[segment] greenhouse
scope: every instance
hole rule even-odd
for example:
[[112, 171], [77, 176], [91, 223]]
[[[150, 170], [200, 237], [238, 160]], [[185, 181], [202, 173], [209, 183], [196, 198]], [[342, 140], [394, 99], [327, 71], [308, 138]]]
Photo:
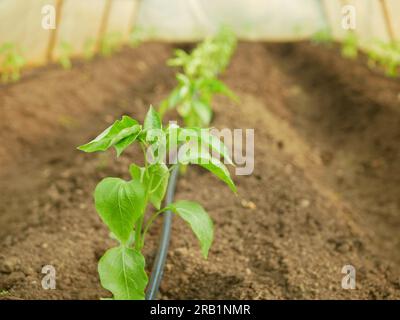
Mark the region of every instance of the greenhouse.
[[[400, 299], [400, 2], [396, 0], [84, 0], [0, 0], [0, 267], [0, 300], [355, 300]], [[247, 305], [206, 308], [220, 314], [246, 314]], [[157, 305], [153, 314], [183, 314], [183, 309]]]

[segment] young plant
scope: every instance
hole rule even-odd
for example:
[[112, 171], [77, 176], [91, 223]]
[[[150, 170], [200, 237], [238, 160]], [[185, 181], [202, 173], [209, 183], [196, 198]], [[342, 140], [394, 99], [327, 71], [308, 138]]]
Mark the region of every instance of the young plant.
[[161, 103], [159, 110], [162, 116], [167, 110], [176, 108], [178, 113], [183, 119], [186, 126], [205, 127], [209, 126], [211, 122], [213, 114], [211, 105], [214, 94], [223, 94], [237, 103], [238, 99], [234, 93], [224, 84], [215, 77], [205, 78], [190, 78], [184, 74], [177, 74], [178, 86], [171, 92], [170, 96]]
[[63, 69], [68, 70], [70, 70], [72, 67], [71, 57], [73, 49], [71, 45], [72, 44], [70, 44], [66, 42], [62, 42], [60, 46], [60, 53], [59, 62]]
[[342, 56], [350, 59], [354, 59], [357, 58], [358, 54], [358, 39], [355, 33], [353, 32], [348, 32], [342, 43], [341, 52]]
[[236, 39], [233, 33], [228, 29], [222, 29], [215, 37], [207, 38], [200, 44], [189, 54], [181, 50], [176, 50], [174, 58], [168, 61], [169, 66], [178, 66], [183, 69], [183, 73], [177, 74], [178, 85], [172, 92], [168, 98], [161, 102], [159, 110], [162, 116], [167, 110], [175, 108], [183, 119], [186, 126], [193, 126], [206, 127], [210, 124], [212, 117], [212, 99], [215, 94], [223, 94], [237, 102], [237, 98], [229, 88], [217, 79], [217, 75], [223, 71], [227, 66], [236, 46]]
[[96, 43], [95, 39], [91, 38], [88, 38], [85, 42], [83, 48], [84, 58], [88, 61], [92, 60], [96, 53]]
[[386, 43], [382, 41], [377, 41], [372, 43], [367, 50], [368, 60], [368, 65], [371, 67], [379, 66], [383, 68], [387, 76], [392, 77], [397, 77], [400, 67], [400, 42], [394, 42]]
[[[133, 143], [139, 144], [143, 152], [144, 166], [132, 163], [129, 169], [131, 179], [127, 181], [114, 177], [105, 178], [97, 186], [94, 193], [95, 207], [102, 220], [109, 228], [113, 237], [119, 241], [119, 245], [108, 250], [99, 261], [98, 268], [101, 283], [104, 288], [112, 292], [114, 299], [144, 299], [148, 279], [145, 269], [145, 260], [142, 253], [146, 235], [156, 218], [168, 209], [187, 222], [200, 242], [202, 255], [207, 258], [208, 252], [213, 240], [213, 223], [206, 211], [198, 203], [184, 200], [177, 201], [165, 207], [162, 206], [172, 167], [168, 168], [165, 160], [167, 155], [175, 151], [177, 162], [173, 165], [184, 164], [198, 164], [212, 173], [224, 182], [236, 193], [236, 188], [225, 165], [211, 153], [222, 156], [232, 164], [227, 150], [223, 143], [206, 129], [182, 128], [175, 126], [163, 127], [158, 113], [151, 106], [142, 124], [127, 116], [123, 116], [91, 142], [79, 147], [81, 151], [89, 152], [104, 151], [112, 147], [116, 148], [117, 156]], [[155, 208], [155, 212], [145, 221], [145, 214], [149, 204]]]
[[100, 51], [101, 55], [107, 57], [109, 56], [120, 49], [122, 42], [122, 34], [118, 32], [113, 32], [106, 34], [103, 38], [100, 45]]
[[175, 57], [168, 61], [168, 65], [171, 66], [181, 67], [186, 75], [191, 78], [201, 78], [199, 77], [210, 78], [215, 77], [224, 71], [227, 66], [236, 47], [236, 36], [227, 28], [223, 28], [213, 37], [207, 38], [201, 43], [189, 54], [184, 51], [179, 49], [175, 51]]
[[333, 38], [330, 30], [326, 28], [325, 28], [318, 31], [312, 36], [311, 41], [311, 42], [316, 44], [331, 45], [333, 41]]
[[26, 61], [21, 54], [19, 49], [14, 44], [10, 43], [5, 43], [0, 46], [0, 64], [1, 78], [3, 83], [14, 82], [18, 81], [20, 78], [20, 72], [21, 68], [25, 65]]
[[138, 26], [134, 27], [136, 28], [133, 28], [129, 35], [129, 43], [132, 48], [135, 48], [139, 46], [146, 38], [146, 33], [142, 27]]

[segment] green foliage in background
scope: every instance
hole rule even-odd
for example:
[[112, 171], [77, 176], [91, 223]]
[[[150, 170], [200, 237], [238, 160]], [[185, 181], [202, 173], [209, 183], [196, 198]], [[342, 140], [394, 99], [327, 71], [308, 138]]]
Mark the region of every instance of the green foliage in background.
[[178, 85], [172, 92], [169, 97], [160, 104], [160, 112], [162, 116], [167, 110], [176, 108], [179, 114], [183, 119], [186, 126], [193, 126], [206, 127], [210, 124], [213, 114], [211, 105], [214, 94], [222, 94], [227, 96], [236, 101], [238, 100], [232, 91], [216, 77], [225, 70], [236, 47], [236, 36], [227, 28], [222, 28], [215, 36], [207, 38], [201, 43], [189, 54], [182, 50], [175, 50], [175, 57], [168, 61], [168, 65], [182, 68], [183, 73], [177, 74]]
[[134, 28], [133, 28], [129, 35], [129, 45], [134, 48], [135, 48], [142, 44], [145, 39], [147, 38], [147, 34], [144, 30], [144, 29], [139, 26], [138, 26]]
[[72, 67], [71, 57], [73, 50], [72, 45], [66, 42], [62, 42], [60, 46], [60, 51], [59, 62], [61, 66], [62, 66], [64, 70], [70, 70]]
[[104, 35], [104, 36], [100, 43], [100, 54], [103, 56], [107, 57], [111, 55], [117, 51], [120, 50], [121, 46], [122, 46], [123, 38], [122, 34], [119, 32], [112, 32]]
[[191, 78], [184, 74], [180, 73], [177, 75], [178, 85], [172, 92], [168, 98], [161, 103], [160, 107], [160, 111], [162, 114], [169, 109], [176, 108], [179, 114], [183, 119], [186, 126], [193, 127], [191, 126], [206, 127], [211, 123], [213, 113], [211, 105], [212, 99], [215, 94], [222, 94], [230, 98], [235, 101], [239, 100], [232, 91], [222, 82], [215, 77], [205, 78]]
[[85, 42], [83, 47], [83, 51], [85, 60], [89, 61], [93, 59], [93, 58], [96, 54], [96, 40], [92, 38], [88, 38]]
[[[369, 42], [363, 47], [368, 57], [368, 65], [370, 68], [379, 67], [383, 69], [387, 77], [398, 77], [400, 69], [400, 42], [396, 41], [392, 42], [385, 42], [381, 40], [375, 40]], [[342, 56], [351, 59], [357, 58], [360, 44], [359, 40], [354, 32], [348, 32], [341, 44], [341, 52]], [[332, 35], [328, 29], [323, 29], [314, 34], [311, 40], [312, 43], [329, 45], [334, 42]]]
[[[121, 120], [116, 121], [96, 138], [77, 149], [87, 152], [104, 151], [114, 146], [119, 157], [131, 144], [136, 143], [140, 145], [143, 152], [144, 166], [132, 163], [129, 168], [131, 179], [125, 180], [115, 177], [104, 178], [97, 186], [94, 193], [95, 207], [102, 220], [108, 227], [114, 239], [119, 240], [119, 245], [108, 250], [99, 261], [98, 270], [102, 286], [112, 292], [114, 299], [144, 299], [148, 279], [145, 269], [145, 261], [142, 251], [147, 233], [152, 224], [159, 215], [168, 210], [174, 213], [181, 218], [190, 226], [200, 243], [202, 255], [207, 258], [209, 249], [213, 241], [213, 223], [209, 216], [202, 206], [195, 202], [183, 200], [174, 202], [166, 207], [162, 207], [170, 176], [170, 171], [175, 165], [184, 164], [197, 164], [209, 171], [225, 183], [236, 193], [236, 188], [225, 165], [217, 158], [212, 155], [214, 151], [232, 163], [227, 149], [221, 141], [210, 133], [208, 129], [190, 128], [182, 128], [175, 125], [163, 128], [159, 113], [150, 107], [143, 124], [127, 116], [123, 116]], [[179, 152], [178, 163], [168, 168], [165, 161], [167, 155], [179, 145]], [[145, 214], [147, 209], [151, 204], [156, 211], [145, 222]], [[148, 155], [150, 149], [153, 161], [149, 161]]]
[[311, 42], [317, 44], [329, 45], [333, 43], [333, 39], [331, 31], [327, 28], [320, 30], [313, 35], [311, 39]]
[[341, 52], [342, 56], [351, 59], [356, 59], [358, 55], [358, 50], [359, 42], [357, 37], [355, 33], [353, 32], [348, 32], [345, 38], [343, 39], [341, 48]]
[[370, 67], [378, 66], [383, 68], [387, 76], [392, 77], [396, 77], [399, 75], [400, 63], [400, 42], [392, 42], [386, 43], [382, 41], [378, 40], [370, 44], [367, 50], [368, 59], [368, 63]]
[[3, 83], [14, 82], [18, 81], [20, 78], [21, 69], [25, 64], [26, 62], [21, 53], [19, 49], [15, 44], [9, 43], [5, 43], [0, 46], [0, 62], [1, 78]]

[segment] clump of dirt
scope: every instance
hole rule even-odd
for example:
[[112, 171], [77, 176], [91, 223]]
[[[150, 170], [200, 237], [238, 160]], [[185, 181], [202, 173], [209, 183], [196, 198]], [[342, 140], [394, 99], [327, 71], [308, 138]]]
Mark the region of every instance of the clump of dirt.
[[[400, 90], [398, 82], [370, 72], [362, 65], [344, 60], [333, 50], [313, 47], [307, 44], [272, 45], [241, 43], [224, 78], [241, 99], [238, 106], [223, 98], [217, 99], [214, 126], [218, 128], [255, 128], [255, 170], [251, 176], [233, 176], [238, 188], [238, 195], [232, 194], [227, 187], [199, 167], [192, 168], [179, 180], [176, 199], [196, 200], [203, 204], [215, 222], [215, 239], [208, 260], [203, 260], [196, 240], [184, 222], [174, 218], [172, 241], [160, 294], [163, 299], [336, 299], [400, 298], [398, 258], [396, 226], [400, 222], [399, 204], [394, 197], [400, 187], [395, 182], [399, 167], [394, 163], [399, 147], [396, 141], [400, 133], [397, 95]], [[100, 59], [69, 72], [51, 69], [19, 84], [3, 88], [0, 94], [0, 107], [6, 121], [0, 125], [0, 136], [5, 143], [0, 147], [2, 170], [1, 174], [0, 223], [6, 226], [0, 232], [0, 290], [3, 298], [42, 299], [95, 299], [110, 295], [98, 285], [97, 260], [113, 242], [93, 209], [92, 191], [102, 177], [111, 175], [127, 178], [127, 166], [138, 159], [138, 150], [131, 150], [116, 161], [112, 153], [86, 155], [75, 150], [76, 146], [94, 136], [116, 117], [126, 113], [142, 120], [149, 103], [157, 104], [175, 84], [173, 72], [164, 64], [171, 51], [169, 45], [149, 44], [134, 50], [126, 50], [108, 59]], [[41, 286], [41, 267], [49, 264], [55, 266], [57, 273], [57, 290], [43, 290]], [[342, 266], [352, 264], [357, 269], [357, 290], [341, 289]], [[153, 262], [161, 224], [160, 220], [148, 238], [145, 253], [149, 267]], [[373, 169], [361, 165], [375, 159], [383, 159], [384, 166]], [[391, 226], [386, 223], [385, 212], [390, 212]], [[61, 115], [70, 120], [55, 125]], [[389, 249], [382, 255], [382, 247]], [[353, 79], [364, 79], [354, 84]]]

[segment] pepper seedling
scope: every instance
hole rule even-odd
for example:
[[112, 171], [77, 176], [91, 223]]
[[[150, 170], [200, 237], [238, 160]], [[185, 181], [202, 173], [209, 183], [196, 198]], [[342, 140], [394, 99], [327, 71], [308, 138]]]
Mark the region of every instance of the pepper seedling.
[[93, 38], [87, 38], [85, 42], [83, 48], [83, 53], [85, 60], [89, 61], [93, 59], [93, 58], [96, 54], [96, 40]]
[[1, 73], [2, 83], [6, 83], [10, 81], [15, 82], [19, 80], [21, 76], [21, 69], [25, 64], [26, 62], [24, 58], [21, 54], [17, 46], [12, 43], [5, 43], [0, 46], [0, 67], [2, 74]]
[[233, 33], [229, 29], [223, 28], [219, 32], [215, 37], [207, 38], [201, 43], [189, 54], [182, 50], [177, 50], [174, 57], [168, 61], [168, 65], [173, 66], [182, 67], [183, 73], [177, 73], [178, 85], [165, 100], [161, 102], [159, 110], [162, 116], [167, 110], [176, 108], [179, 114], [183, 119], [186, 126], [191, 126], [206, 127], [210, 124], [213, 114], [211, 105], [214, 94], [222, 94], [237, 102], [238, 98], [235, 95], [224, 83], [217, 79], [217, 75], [223, 71], [227, 66], [236, 46], [236, 39]]
[[311, 42], [315, 44], [320, 44], [329, 46], [334, 42], [333, 37], [331, 32], [330, 29], [326, 28], [324, 28], [314, 33], [311, 39]]
[[341, 48], [341, 53], [343, 57], [350, 59], [356, 59], [358, 55], [358, 49], [359, 41], [355, 33], [353, 32], [348, 32], [346, 36], [343, 40]]
[[374, 67], [378, 65], [384, 69], [386, 76], [391, 77], [397, 77], [399, 72], [400, 66], [400, 42], [391, 42], [387, 43], [382, 41], [375, 41], [369, 45], [367, 50], [368, 60], [368, 64], [370, 67]]
[[66, 70], [70, 70], [72, 67], [71, 57], [73, 50], [72, 45], [64, 41], [64, 42], [61, 43], [60, 47], [60, 51], [59, 62], [63, 69]]
[[[117, 157], [129, 146], [134, 143], [138, 143], [143, 151], [144, 167], [131, 163], [129, 170], [132, 179], [127, 181], [114, 177], [105, 178], [97, 186], [94, 193], [95, 207], [102, 220], [107, 226], [115, 239], [119, 240], [119, 246], [107, 250], [100, 260], [98, 266], [98, 270], [102, 286], [113, 294], [113, 299], [144, 299], [148, 279], [145, 269], [145, 261], [142, 251], [147, 233], [152, 224], [159, 215], [168, 210], [174, 213], [188, 223], [200, 243], [202, 255], [207, 258], [208, 252], [213, 240], [213, 223], [209, 216], [199, 203], [183, 200], [177, 201], [165, 207], [162, 206], [172, 167], [180, 164], [198, 164], [212, 173], [228, 185], [236, 193], [236, 188], [225, 165], [218, 159], [216, 155], [231, 163], [230, 156], [226, 147], [219, 139], [211, 134], [208, 129], [190, 128], [183, 128], [173, 125], [163, 128], [159, 115], [151, 106], [142, 125], [128, 116], [123, 116], [92, 141], [77, 148], [85, 152], [104, 151], [112, 147], [116, 148]], [[171, 153], [175, 153], [176, 162], [171, 167], [167, 167], [166, 156]], [[146, 210], [150, 204], [157, 210], [145, 221]]]
[[142, 44], [148, 36], [147, 32], [140, 26], [135, 26], [131, 31], [129, 35], [129, 44], [132, 48], [136, 48]]
[[191, 127], [206, 127], [210, 125], [212, 119], [213, 113], [211, 105], [214, 94], [223, 94], [237, 103], [238, 99], [234, 93], [221, 81], [214, 77], [204, 78], [206, 77], [196, 78], [191, 78], [184, 74], [178, 73], [176, 77], [179, 84], [171, 93], [169, 97], [161, 103], [159, 110], [162, 116], [167, 110], [176, 108], [178, 113], [183, 119], [186, 126]]
[[121, 33], [119, 32], [111, 32], [104, 35], [100, 43], [100, 54], [105, 57], [107, 57], [118, 51], [121, 47], [122, 45], [123, 37]]

